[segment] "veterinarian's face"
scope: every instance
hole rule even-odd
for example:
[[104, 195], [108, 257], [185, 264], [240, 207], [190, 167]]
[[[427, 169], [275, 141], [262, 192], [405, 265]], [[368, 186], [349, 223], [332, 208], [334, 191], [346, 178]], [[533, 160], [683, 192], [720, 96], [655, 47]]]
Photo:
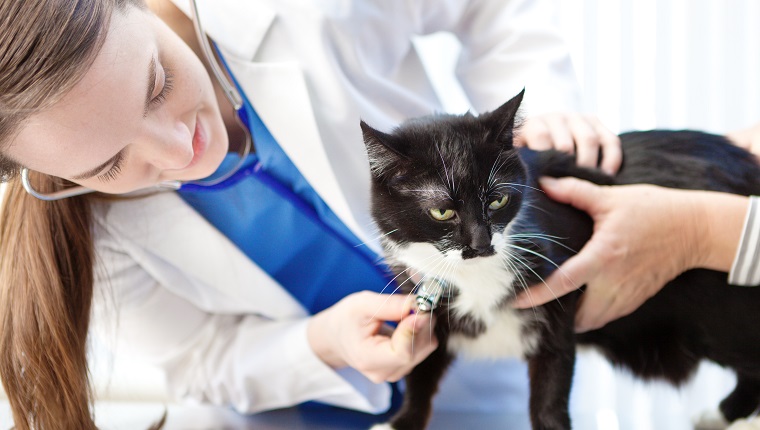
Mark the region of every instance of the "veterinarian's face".
[[50, 108], [32, 116], [8, 148], [8, 156], [29, 169], [66, 179], [96, 190], [111, 193], [123, 193], [150, 186], [164, 180], [186, 180], [203, 178], [214, 172], [227, 152], [228, 140], [211, 81], [201, 62], [179, 37], [160, 20], [149, 12], [131, 6], [126, 12], [114, 12], [104, 44], [87, 73], [62, 99]]

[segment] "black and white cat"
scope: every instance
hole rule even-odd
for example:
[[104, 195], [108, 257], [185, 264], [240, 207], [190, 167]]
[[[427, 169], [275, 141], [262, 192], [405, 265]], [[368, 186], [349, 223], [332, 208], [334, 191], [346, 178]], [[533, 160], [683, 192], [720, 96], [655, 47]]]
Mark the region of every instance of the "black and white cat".
[[[383, 245], [388, 263], [400, 277], [418, 274], [444, 290], [435, 330], [440, 346], [406, 377], [406, 393], [402, 407], [388, 424], [377, 425], [377, 429], [424, 430], [431, 414], [431, 402], [440, 380], [454, 356], [477, 358], [522, 357], [528, 361], [530, 380], [530, 413], [533, 429], [571, 429], [568, 406], [577, 343], [595, 345], [615, 364], [629, 369], [640, 378], [660, 378], [677, 385], [691, 377], [701, 359], [708, 359], [737, 371], [737, 388], [719, 406], [728, 422], [749, 415], [760, 406], [760, 289], [728, 286], [726, 273], [695, 269], [682, 274], [632, 314], [593, 332], [574, 334], [574, 314], [580, 290], [534, 309], [514, 310], [509, 303], [521, 289], [538, 282], [583, 246], [592, 233], [592, 221], [583, 213], [550, 200], [536, 187], [537, 176], [577, 176], [601, 184], [651, 183], [669, 187], [723, 191], [745, 195], [760, 195], [760, 170], [753, 156], [718, 136], [688, 131], [653, 131], [622, 134], [624, 163], [617, 177], [609, 177], [596, 170], [576, 167], [571, 156], [553, 151], [539, 153], [513, 147], [514, 119], [523, 96], [522, 92], [496, 110], [482, 115], [436, 115], [407, 121], [391, 133], [383, 133], [361, 122], [372, 174], [372, 215], [384, 237]], [[399, 282], [408, 293], [411, 282]]]

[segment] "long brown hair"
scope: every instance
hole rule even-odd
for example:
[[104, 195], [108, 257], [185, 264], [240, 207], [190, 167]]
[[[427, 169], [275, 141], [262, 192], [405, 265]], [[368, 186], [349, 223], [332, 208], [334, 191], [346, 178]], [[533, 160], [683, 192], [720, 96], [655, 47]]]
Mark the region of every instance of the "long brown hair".
[[[90, 202], [86, 197], [71, 198], [55, 202], [41, 202], [25, 193], [17, 180], [20, 164], [1, 153], [27, 118], [60, 100], [84, 75], [102, 46], [112, 13], [134, 6], [144, 7], [141, 0], [38, 0], [34, 1], [0, 0], [0, 176], [8, 185], [0, 212], [0, 376], [12, 409], [15, 426], [20, 429], [96, 429], [92, 414], [93, 397], [87, 363], [86, 348], [94, 281], [93, 270], [94, 256]], [[33, 175], [32, 180], [39, 191], [50, 192], [67, 185], [62, 181], [42, 175]]]

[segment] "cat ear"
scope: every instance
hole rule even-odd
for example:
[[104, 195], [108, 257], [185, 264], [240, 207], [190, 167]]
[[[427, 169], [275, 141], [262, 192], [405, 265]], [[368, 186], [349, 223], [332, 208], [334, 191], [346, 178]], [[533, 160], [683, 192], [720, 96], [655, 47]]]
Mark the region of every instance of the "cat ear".
[[484, 114], [479, 117], [490, 130], [492, 138], [501, 144], [507, 147], [512, 147], [513, 132], [518, 109], [522, 101], [525, 91], [524, 87], [523, 90], [515, 96], [495, 110]]
[[398, 139], [391, 135], [372, 128], [362, 120], [360, 124], [363, 134], [364, 141], [369, 159], [370, 169], [374, 178], [381, 178], [385, 176], [391, 167], [397, 166], [400, 162], [406, 158], [399, 149], [399, 144]]

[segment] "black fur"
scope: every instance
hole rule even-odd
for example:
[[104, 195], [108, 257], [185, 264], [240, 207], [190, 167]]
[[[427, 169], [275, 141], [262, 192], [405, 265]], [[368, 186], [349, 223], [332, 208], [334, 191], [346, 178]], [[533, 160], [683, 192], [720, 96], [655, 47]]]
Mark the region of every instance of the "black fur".
[[[559, 265], [587, 242], [593, 227], [589, 216], [570, 207], [556, 203], [534, 188], [537, 176], [575, 176], [608, 185], [647, 183], [676, 188], [720, 191], [744, 195], [760, 195], [760, 168], [751, 154], [730, 144], [724, 137], [691, 131], [646, 131], [621, 134], [625, 161], [617, 177], [609, 177], [596, 170], [576, 167], [572, 157], [555, 151], [539, 152], [512, 148], [512, 127], [522, 93], [496, 111], [478, 117], [441, 115], [409, 121], [390, 134], [381, 133], [362, 123], [373, 172], [373, 215], [382, 232], [389, 232], [387, 253], [399, 273], [406, 268], [392, 257], [398, 244], [429, 243], [440, 249], [461, 249], [463, 260], [493, 254], [482, 242], [501, 230], [517, 216], [520, 220], [514, 232], [538, 232], [561, 238], [563, 247], [550, 240], [526, 242], [519, 254], [532, 268], [517, 266], [506, 269], [519, 271], [527, 286], [549, 275], [555, 266], [535, 254], [539, 253]], [[729, 422], [752, 413], [760, 404], [760, 288], [729, 287], [726, 274], [707, 270], [691, 270], [679, 276], [633, 313], [596, 330], [576, 336], [573, 329], [575, 306], [581, 290], [535, 309], [518, 312], [527, 321], [521, 332], [526, 336], [539, 335], [538, 346], [527, 355], [530, 379], [530, 414], [534, 429], [569, 429], [568, 398], [572, 380], [576, 342], [598, 346], [612, 363], [629, 369], [641, 379], [663, 379], [677, 385], [691, 378], [700, 360], [707, 359], [737, 371], [737, 389], [721, 403], [721, 410]], [[454, 290], [450, 299], [439, 308], [436, 329], [440, 347], [409, 374], [404, 405], [390, 423], [397, 430], [425, 428], [431, 411], [431, 399], [453, 356], [447, 349], [451, 335], [477, 338], [488, 329], [477, 313], [452, 316], [449, 306], [456, 302], [460, 291]], [[497, 159], [499, 181], [525, 185], [508, 190], [510, 199], [508, 206], [495, 212], [482, 207], [497, 195], [499, 191], [470, 189], [461, 184], [482, 184]], [[462, 219], [456, 223], [436, 222], [420, 211], [428, 206], [454, 209]], [[455, 198], [430, 195], [418, 199], [408, 190], [441, 181]], [[494, 304], [494, 308], [510, 312], [509, 301], [524, 283], [515, 281]], [[450, 184], [454, 176], [462, 183]]]

